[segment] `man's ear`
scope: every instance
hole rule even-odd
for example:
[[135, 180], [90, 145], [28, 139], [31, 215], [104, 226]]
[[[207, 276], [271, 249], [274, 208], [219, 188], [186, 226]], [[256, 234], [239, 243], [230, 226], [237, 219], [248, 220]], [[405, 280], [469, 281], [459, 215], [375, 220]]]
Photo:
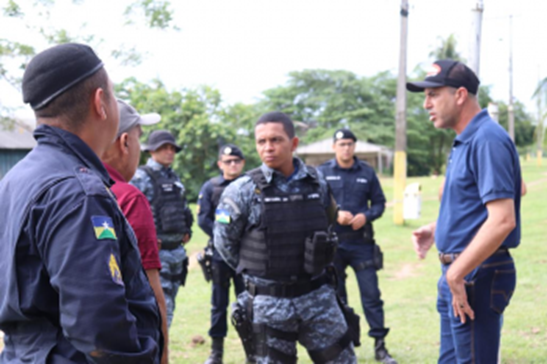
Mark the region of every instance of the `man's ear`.
[[128, 133], [122, 133], [119, 138], [119, 146], [123, 154], [127, 154], [129, 153], [128, 136], [129, 138]]
[[93, 95], [92, 108], [92, 112], [99, 118], [103, 120], [106, 120], [107, 116], [108, 116], [106, 112], [106, 96], [104, 91], [102, 88], [98, 88], [94, 91]]
[[469, 97], [469, 93], [467, 89], [463, 87], [461, 87], [456, 90], [457, 98], [457, 104], [460, 105], [464, 104], [465, 102]]

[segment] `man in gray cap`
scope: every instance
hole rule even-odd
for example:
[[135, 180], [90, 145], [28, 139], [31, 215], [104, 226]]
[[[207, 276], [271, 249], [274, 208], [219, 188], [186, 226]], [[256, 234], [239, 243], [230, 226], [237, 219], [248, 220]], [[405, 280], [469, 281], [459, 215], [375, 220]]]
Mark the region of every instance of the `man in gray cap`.
[[164, 337], [164, 347], [162, 359], [162, 363], [168, 363], [168, 352], [167, 348], [168, 336], [165, 299], [159, 276], [161, 265], [159, 257], [155, 225], [149, 203], [143, 193], [134, 186], [128, 183], [135, 173], [138, 166], [141, 151], [139, 139], [142, 134], [141, 125], [152, 125], [158, 123], [161, 118], [159, 114], [154, 114], [139, 115], [135, 109], [122, 100], [118, 100], [118, 107], [120, 115], [119, 127], [116, 139], [102, 157], [103, 163], [110, 176], [115, 182], [111, 189], [118, 201], [119, 205], [127, 220], [133, 229], [137, 240], [143, 267], [156, 297], [162, 318], [162, 330]]
[[131, 182], [135, 186], [146, 196], [151, 206], [156, 228], [158, 242], [160, 249], [159, 254], [162, 266], [160, 273], [160, 278], [166, 301], [168, 327], [172, 322], [175, 308], [176, 298], [180, 285], [184, 285], [188, 270], [188, 258], [184, 246], [191, 238], [191, 227], [194, 219], [185, 199], [185, 189], [179, 178], [171, 168], [175, 156], [182, 148], [177, 144], [173, 135], [168, 130], [156, 130], [151, 133], [144, 150], [150, 152], [151, 157], [144, 166], [138, 168]]
[[119, 115], [112, 85], [101, 61], [89, 46], [71, 43], [52, 47], [36, 55], [27, 66], [23, 80], [23, 98], [35, 111], [38, 126], [34, 133], [38, 145], [4, 177], [0, 184], [0, 205], [3, 212], [0, 221], [0, 328], [5, 334], [5, 346], [0, 358], [0, 363], [158, 363], [161, 356], [161, 340], [160, 316], [153, 292], [143, 271], [134, 235], [110, 190], [113, 183], [98, 156], [106, 152], [116, 137]]

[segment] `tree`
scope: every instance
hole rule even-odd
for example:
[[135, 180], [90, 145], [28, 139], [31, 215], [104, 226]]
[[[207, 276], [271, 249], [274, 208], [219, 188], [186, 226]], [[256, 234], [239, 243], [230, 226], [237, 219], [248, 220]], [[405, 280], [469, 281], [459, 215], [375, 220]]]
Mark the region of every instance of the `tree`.
[[[105, 41], [98, 38], [86, 28], [86, 23], [83, 23], [79, 29], [71, 32], [62, 28], [52, 26], [52, 15], [62, 10], [55, 6], [58, 2], [54, 0], [9, 0], [0, 2], [0, 21], [6, 22], [11, 21], [24, 26], [33, 37], [32, 44], [27, 44], [28, 34], [25, 34], [26, 38], [16, 32], [11, 33], [9, 39], [0, 37], [0, 82], [6, 82], [19, 92], [22, 75], [27, 63], [36, 52], [37, 48], [42, 49], [46, 45], [60, 44], [70, 42], [79, 42], [90, 44], [93, 48], [104, 47]], [[120, 16], [125, 22], [124, 26], [134, 26], [142, 24], [152, 29], [178, 29], [173, 23], [173, 13], [170, 2], [166, 0], [125, 0], [125, 9]], [[123, 65], [134, 65], [140, 63], [142, 55], [137, 48], [137, 44], [126, 44], [114, 45], [102, 54], [108, 54]], [[0, 102], [0, 118], [6, 118], [12, 115], [13, 110]], [[72, 0], [73, 6], [78, 7], [84, 4], [86, 0]], [[110, 7], [108, 11], [113, 11]]]
[[[117, 95], [126, 100], [141, 113], [154, 112], [159, 113], [162, 117], [160, 123], [150, 128], [146, 128], [142, 140], [145, 144], [150, 129], [168, 129], [175, 137], [178, 144], [182, 147], [182, 151], [176, 155], [173, 167], [184, 183], [188, 193], [189, 201], [196, 201], [201, 186], [205, 181], [219, 173], [216, 163], [220, 146], [229, 143], [237, 144], [245, 154], [247, 169], [259, 165], [259, 160], [254, 151], [254, 140], [252, 129], [256, 115], [253, 106], [241, 104], [226, 107], [222, 103], [221, 95], [217, 90], [204, 86], [197, 89], [186, 89], [170, 91], [158, 80], [153, 81], [150, 85], [142, 83], [131, 77], [116, 87]], [[148, 156], [143, 154], [142, 163]]]

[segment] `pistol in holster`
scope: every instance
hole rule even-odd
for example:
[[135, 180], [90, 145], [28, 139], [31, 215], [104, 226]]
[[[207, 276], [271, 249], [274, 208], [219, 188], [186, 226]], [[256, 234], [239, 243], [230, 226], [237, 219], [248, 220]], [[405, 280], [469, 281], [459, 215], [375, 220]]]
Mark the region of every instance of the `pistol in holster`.
[[213, 248], [210, 240], [208, 244], [204, 249], [204, 251], [197, 254], [197, 260], [202, 270], [205, 280], [208, 282], [212, 280], [213, 273], [212, 268]]
[[253, 328], [251, 320], [244, 307], [237, 301], [232, 304], [232, 308], [231, 321], [237, 332], [239, 336], [243, 346], [247, 358], [247, 362], [254, 363], [255, 359], [256, 348], [255, 343], [253, 339]]

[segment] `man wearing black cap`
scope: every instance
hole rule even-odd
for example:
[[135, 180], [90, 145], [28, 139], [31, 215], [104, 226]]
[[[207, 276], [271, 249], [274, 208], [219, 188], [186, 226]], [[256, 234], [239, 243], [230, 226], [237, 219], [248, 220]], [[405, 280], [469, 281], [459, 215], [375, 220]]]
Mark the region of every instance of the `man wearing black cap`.
[[504, 129], [489, 117], [486, 109], [481, 111], [477, 98], [479, 80], [469, 68], [460, 62], [449, 60], [436, 61], [424, 81], [407, 83], [407, 89], [412, 92], [425, 92], [424, 108], [429, 111], [430, 120], [436, 128], [450, 128], [457, 133], [447, 165], [445, 184], [437, 221], [421, 227], [413, 232], [412, 241], [418, 257], [422, 260], [432, 245], [436, 242], [442, 269], [442, 275], [438, 285], [437, 307], [441, 320], [441, 339], [439, 363], [497, 363], [500, 343], [501, 315], [508, 304], [516, 285], [515, 265], [509, 251], [520, 244], [520, 212], [521, 178], [519, 159], [515, 146]]
[[143, 149], [149, 152], [151, 156], [145, 165], [138, 168], [131, 182], [135, 186], [144, 193], [150, 203], [156, 227], [158, 241], [160, 248], [159, 254], [162, 266], [160, 273], [160, 278], [166, 301], [168, 327], [172, 323], [176, 302], [176, 298], [180, 285], [184, 285], [188, 270], [188, 258], [184, 245], [190, 240], [193, 217], [186, 200], [184, 187], [179, 178], [171, 168], [176, 153], [181, 152], [181, 147], [177, 144], [173, 135], [168, 130], [155, 130], [150, 134], [146, 145]]
[[70, 43], [50, 48], [35, 56], [28, 65], [23, 78], [23, 97], [35, 111], [38, 127], [33, 133], [39, 145], [6, 175], [0, 184], [0, 205], [3, 211], [0, 228], [0, 328], [5, 334], [5, 346], [0, 358], [1, 363], [158, 363], [161, 355], [161, 341], [160, 318], [154, 294], [143, 271], [133, 231], [120, 211], [109, 187], [113, 183], [98, 156], [104, 154], [117, 135], [119, 114], [111, 83], [101, 61], [88, 46]]
[[219, 149], [219, 156], [217, 164], [222, 174], [211, 179], [202, 186], [199, 196], [198, 205], [198, 223], [201, 228], [210, 238], [209, 244], [206, 250], [206, 255], [212, 256], [210, 265], [212, 282], [211, 315], [211, 326], [208, 334], [212, 339], [212, 352], [205, 364], [221, 364], [223, 356], [223, 345], [227, 332], [227, 310], [229, 299], [230, 280], [233, 279], [236, 296], [244, 290], [243, 278], [226, 264], [219, 254], [214, 248], [212, 240], [216, 209], [219, 203], [221, 195], [226, 187], [240, 177], [245, 164], [244, 155], [238, 147], [232, 144], [226, 144]]
[[120, 115], [117, 137], [110, 147], [102, 156], [103, 163], [110, 176], [115, 182], [111, 189], [117, 199], [119, 205], [127, 220], [133, 229], [137, 241], [143, 267], [156, 297], [162, 318], [162, 331], [164, 338], [164, 343], [162, 363], [168, 363], [168, 336], [165, 299], [160, 280], [159, 272], [161, 267], [158, 251], [157, 236], [153, 218], [149, 203], [143, 193], [134, 186], [128, 183], [134, 175], [138, 165], [141, 151], [139, 139], [142, 133], [141, 125], [152, 125], [158, 123], [161, 118], [159, 114], [151, 114], [139, 115], [133, 107], [121, 100], [118, 100], [118, 107]]
[[381, 186], [374, 170], [371, 166], [355, 157], [355, 153], [357, 138], [349, 129], [339, 129], [334, 133], [333, 149], [335, 153], [335, 158], [325, 163], [319, 167], [330, 187], [336, 201], [340, 209], [335, 230], [340, 243], [334, 261], [339, 280], [338, 285], [338, 293], [346, 303], [347, 297], [345, 282], [347, 266], [352, 266], [358, 282], [363, 310], [369, 326], [369, 336], [375, 339], [374, 348], [376, 360], [385, 363], [395, 364], [396, 362], [388, 352], [385, 346], [385, 338], [389, 331], [384, 325], [384, 312], [378, 282], [377, 270], [382, 269], [382, 254], [374, 239], [372, 222], [383, 215], [386, 201]]

